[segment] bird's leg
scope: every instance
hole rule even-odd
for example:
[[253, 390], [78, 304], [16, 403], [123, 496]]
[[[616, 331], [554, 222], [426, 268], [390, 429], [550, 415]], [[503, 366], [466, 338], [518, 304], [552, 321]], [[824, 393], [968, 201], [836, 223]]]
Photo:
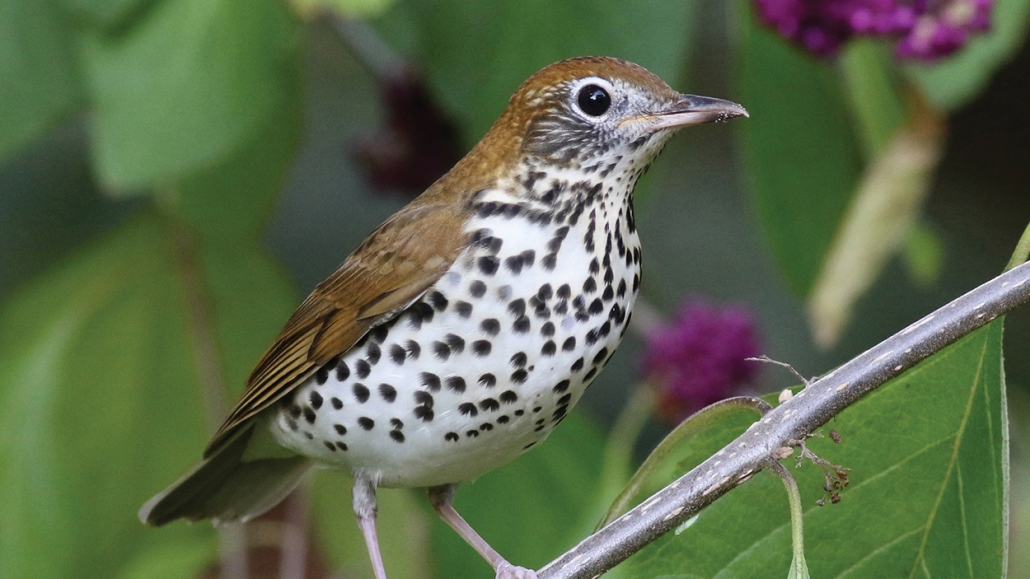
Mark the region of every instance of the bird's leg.
[[356, 475], [353, 491], [353, 506], [359, 527], [364, 537], [374, 573], [376, 579], [387, 579], [379, 547], [375, 523], [377, 512], [377, 503], [375, 485], [373, 480], [363, 475]]
[[535, 571], [513, 565], [506, 560], [483, 539], [464, 519], [454, 508], [452, 504], [456, 488], [454, 484], [429, 488], [429, 498], [439, 516], [450, 526], [492, 566], [496, 574], [496, 579], [538, 579]]

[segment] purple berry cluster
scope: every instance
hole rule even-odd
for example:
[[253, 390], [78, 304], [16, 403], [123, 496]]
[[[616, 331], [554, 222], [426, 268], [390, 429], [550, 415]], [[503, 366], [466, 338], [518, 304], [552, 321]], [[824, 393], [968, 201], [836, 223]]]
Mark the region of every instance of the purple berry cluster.
[[753, 0], [759, 19], [767, 26], [819, 56], [833, 56], [843, 43], [853, 36], [883, 37], [897, 39], [896, 52], [897, 57], [931, 61], [950, 54], [964, 46], [971, 34], [989, 31], [994, 0]]
[[670, 323], [650, 332], [647, 338], [649, 349], [643, 361], [643, 370], [649, 381], [660, 390], [658, 416], [676, 424], [694, 411], [733, 394], [755, 377], [759, 364], [744, 359], [758, 355], [759, 350], [752, 317], [745, 309], [738, 307], [718, 307], [699, 300], [691, 300], [684, 305], [678, 314]]

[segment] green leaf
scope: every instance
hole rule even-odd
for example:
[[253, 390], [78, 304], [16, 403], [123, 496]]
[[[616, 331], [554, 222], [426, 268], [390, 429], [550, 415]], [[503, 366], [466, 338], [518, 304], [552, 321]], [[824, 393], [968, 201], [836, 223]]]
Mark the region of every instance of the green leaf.
[[82, 101], [69, 40], [71, 29], [60, 16], [55, 0], [33, 2], [22, 0], [0, 0], [0, 161], [5, 158], [53, 126]]
[[[424, 579], [430, 563], [429, 544], [430, 517], [437, 516], [431, 511], [424, 489], [378, 489], [378, 512], [376, 525], [385, 568], [390, 579]], [[318, 531], [321, 550], [329, 559], [337, 576], [359, 579], [374, 579], [367, 548], [357, 525], [351, 500], [353, 480], [349, 475], [337, 470], [319, 470], [314, 475], [311, 512]]]
[[[871, 578], [924, 576], [1002, 577], [1007, 554], [1008, 432], [1001, 350], [1002, 323], [998, 320], [930, 358], [844, 411], [831, 423], [843, 439], [839, 447], [826, 438], [809, 439], [809, 447], [821, 457], [851, 469], [850, 482], [839, 504], [819, 508], [813, 503], [822, 495], [823, 471], [809, 463], [794, 471], [805, 503], [806, 556], [813, 577]], [[696, 522], [679, 536], [667, 535], [628, 562], [633, 576], [652, 576], [687, 569], [702, 577], [770, 577], [782, 574], [791, 564], [789, 516], [780, 481], [764, 472], [704, 510]], [[708, 454], [717, 450], [715, 446], [697, 449]]]
[[160, 222], [151, 216], [136, 220], [102, 242], [64, 262], [56, 270], [24, 288], [0, 312], [0, 485], [7, 494], [0, 515], [0, 575], [7, 577], [110, 577], [133, 551], [163, 541], [182, 541], [189, 537], [214, 539], [210, 527], [173, 528], [159, 534], [140, 525], [133, 515], [145, 499], [173, 479], [204, 444], [205, 430], [187, 330], [180, 313], [181, 299], [174, 258]]
[[525, 79], [547, 64], [576, 55], [605, 55], [623, 58], [639, 63], [669, 82], [673, 82], [682, 68], [691, 32], [696, 3], [653, 0], [628, 3], [611, 0], [574, 0], [559, 2], [544, 0], [481, 3], [464, 0], [434, 0], [404, 5], [413, 15], [418, 33], [418, 53], [427, 70], [431, 84], [448, 109], [463, 121], [467, 142], [477, 141], [500, 115], [512, 94]]
[[873, 162], [869, 164], [850, 206], [841, 221], [838, 233], [825, 256], [824, 262], [808, 300], [809, 321], [815, 341], [823, 350], [835, 346], [847, 326], [856, 303], [873, 283], [889, 260], [902, 246], [920, 215], [931, 185], [931, 179], [944, 150], [944, 119], [925, 108], [900, 130]]
[[[282, 274], [257, 250], [257, 245], [193, 242], [182, 225], [148, 211], [90, 248], [70, 257], [48, 274], [24, 288], [0, 310], [0, 487], [8, 493], [0, 514], [0, 577], [112, 577], [142, 551], [182, 543], [214, 545], [215, 536], [210, 525], [172, 525], [157, 531], [140, 524], [134, 514], [147, 498], [167, 485], [199, 457], [215, 417], [205, 414], [204, 407], [219, 403], [226, 383], [236, 390], [295, 302]], [[213, 377], [196, 369], [213, 361]]]
[[[573, 412], [540, 448], [535, 448], [511, 464], [485, 475], [480, 480], [459, 486], [455, 502], [456, 509], [498, 552], [513, 564], [531, 568], [539, 568], [589, 534], [599, 513], [595, 499], [599, 492], [597, 485], [603, 453], [603, 441], [595, 429], [579, 413]], [[479, 578], [490, 574], [489, 565], [449, 527], [434, 517], [431, 534], [435, 576], [448, 579]]]
[[113, 190], [162, 187], [224, 159], [244, 143], [257, 136], [269, 116], [296, 101], [297, 27], [287, 7], [275, 0], [164, 0], [128, 33], [114, 37], [87, 30], [81, 37], [83, 62], [93, 108], [93, 148], [98, 177]]
[[846, 45], [840, 57], [842, 77], [861, 138], [866, 159], [875, 158], [884, 152], [894, 134], [900, 127], [907, 116], [904, 104], [897, 91], [889, 49], [881, 41], [866, 39], [854, 39]]
[[314, 16], [321, 10], [331, 10], [350, 17], [363, 17], [367, 18], [377, 16], [383, 13], [394, 4], [396, 0], [290, 0], [291, 5], [300, 14], [308, 16]]
[[906, 237], [902, 255], [910, 277], [916, 286], [925, 289], [933, 285], [939, 278], [943, 268], [945, 253], [944, 243], [939, 233], [925, 220], [916, 221]]
[[75, 18], [110, 33], [124, 33], [127, 28], [146, 17], [147, 11], [160, 2], [173, 0], [63, 0], [66, 10]]
[[772, 252], [792, 290], [803, 297], [809, 293], [850, 201], [862, 169], [862, 156], [849, 121], [850, 113], [831, 68], [789, 45], [774, 33], [756, 25], [745, 9], [741, 54], [743, 58], [739, 79], [742, 104], [749, 110], [751, 118], [737, 126], [743, 141], [751, 192], [760, 222]]
[[906, 67], [907, 74], [919, 84], [928, 100], [935, 106], [946, 111], [953, 111], [967, 104], [983, 90], [997, 69], [1006, 63], [1023, 44], [1030, 21], [1030, 0], [996, 0], [992, 17], [992, 29], [988, 34], [973, 36], [967, 47], [933, 65], [912, 64]]
[[261, 234], [272, 211], [299, 142], [302, 129], [302, 108], [299, 76], [290, 71], [292, 87], [287, 93], [289, 98], [259, 122], [255, 135], [238, 145], [228, 158], [214, 166], [202, 169], [177, 183], [171, 205], [175, 213], [200, 231], [209, 239], [222, 239], [226, 248], [239, 244], [240, 237], [255, 241]]

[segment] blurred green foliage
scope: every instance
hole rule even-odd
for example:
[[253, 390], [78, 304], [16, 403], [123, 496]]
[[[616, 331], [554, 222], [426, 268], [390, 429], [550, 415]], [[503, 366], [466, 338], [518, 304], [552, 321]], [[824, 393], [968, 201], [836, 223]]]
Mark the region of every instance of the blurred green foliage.
[[[137, 523], [135, 509], [198, 458], [207, 436], [298, 299], [289, 279], [267, 254], [262, 237], [305, 134], [304, 59], [319, 9], [368, 17], [385, 40], [423, 68], [435, 97], [458, 121], [469, 146], [488, 128], [522, 79], [549, 62], [580, 54], [604, 54], [636, 60], [680, 88], [711, 56], [700, 39], [711, 32], [700, 2], [512, 2], [335, 0], [0, 0], [0, 161], [12, 163], [63, 126], [87, 125], [92, 176], [111, 206], [132, 195], [125, 219], [45, 265], [0, 304], [0, 487], [7, 491], [0, 509], [0, 577], [187, 578], [213, 572], [219, 558], [217, 534], [206, 524], [152, 530]], [[812, 448], [854, 470], [844, 504], [807, 513], [808, 562], [817, 577], [846, 571], [871, 578], [925, 563], [932, 571], [955, 564], [991, 578], [1004, 566], [1007, 458], [1005, 390], [1001, 370], [1001, 323], [997, 322], [918, 367], [843, 414], [834, 425], [847, 439], [839, 448], [814, 439]], [[946, 62], [925, 68], [898, 66], [877, 44], [855, 45], [838, 63], [815, 60], [755, 25], [743, 0], [729, 20], [736, 96], [753, 117], [735, 126], [756, 224], [784, 283], [799, 297], [809, 296], [869, 167], [912, 114], [908, 96], [917, 91], [944, 116], [975, 97], [1024, 40], [1030, 0], [998, 0], [996, 30]], [[461, 490], [456, 505], [490, 542], [516, 563], [540, 566], [585, 536], [605, 509], [597, 485], [606, 455], [604, 435], [585, 415], [573, 415], [543, 448]], [[766, 576], [784, 571], [791, 556], [780, 482], [760, 476], [704, 512], [683, 537], [669, 536], [631, 560], [633, 576]], [[483, 577], [490, 573], [478, 556], [433, 516], [420, 493], [384, 492], [380, 531], [390, 577]], [[346, 475], [317, 473], [309, 488], [315, 549], [330, 566], [356, 578], [372, 576], [353, 520]], [[920, 284], [932, 283], [944, 251], [932, 228], [916, 223], [905, 250]], [[734, 432], [728, 423], [683, 450], [699, 458]], [[798, 476], [808, 505], [821, 485], [819, 469], [807, 465]], [[665, 476], [687, 467], [678, 460]]]

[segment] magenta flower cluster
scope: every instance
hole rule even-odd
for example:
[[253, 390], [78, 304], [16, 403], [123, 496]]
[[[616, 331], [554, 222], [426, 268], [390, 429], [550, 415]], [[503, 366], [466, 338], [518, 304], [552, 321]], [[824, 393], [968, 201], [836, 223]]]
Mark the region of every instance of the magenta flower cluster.
[[691, 300], [684, 305], [676, 317], [669, 323], [649, 333], [647, 338], [648, 350], [643, 362], [643, 369], [647, 378], [660, 392], [658, 415], [676, 424], [691, 413], [719, 400], [735, 394], [741, 387], [755, 379], [759, 364], [745, 359], [759, 355], [759, 348], [752, 317], [743, 307], [720, 307], [698, 300]]
[[780, 34], [820, 56], [833, 56], [848, 38], [856, 36], [883, 37], [897, 40], [895, 52], [898, 57], [930, 61], [951, 54], [966, 44], [971, 35], [989, 30], [994, 0], [753, 0], [759, 20]]

